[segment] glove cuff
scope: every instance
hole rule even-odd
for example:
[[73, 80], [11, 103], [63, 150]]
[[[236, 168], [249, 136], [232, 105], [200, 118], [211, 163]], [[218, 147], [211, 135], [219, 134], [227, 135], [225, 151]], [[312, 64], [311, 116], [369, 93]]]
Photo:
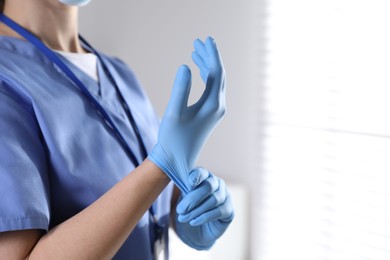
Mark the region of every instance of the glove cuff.
[[181, 191], [187, 194], [189, 191], [183, 180], [179, 179], [178, 176], [180, 176], [180, 172], [188, 172], [188, 169], [180, 169], [186, 167], [180, 167], [172, 153], [171, 153], [158, 143], [157, 143], [150, 154], [148, 155], [148, 159], [158, 166], [175, 184]]

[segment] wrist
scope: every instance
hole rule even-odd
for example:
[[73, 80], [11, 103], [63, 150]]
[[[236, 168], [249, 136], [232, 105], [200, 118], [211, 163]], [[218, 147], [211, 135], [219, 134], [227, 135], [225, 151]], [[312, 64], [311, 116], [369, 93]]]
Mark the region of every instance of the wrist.
[[146, 158], [143, 164], [151, 170], [147, 172], [149, 172], [155, 176], [155, 177], [164, 181], [170, 181], [169, 177], [165, 174], [165, 172], [152, 161], [147, 158]]
[[150, 161], [170, 178], [182, 192], [188, 193], [188, 189], [186, 183], [188, 172], [188, 168], [186, 163], [184, 159], [177, 155], [178, 154], [174, 155], [169, 149], [165, 149], [164, 146], [159, 143], [157, 143], [149, 155], [147, 159]]

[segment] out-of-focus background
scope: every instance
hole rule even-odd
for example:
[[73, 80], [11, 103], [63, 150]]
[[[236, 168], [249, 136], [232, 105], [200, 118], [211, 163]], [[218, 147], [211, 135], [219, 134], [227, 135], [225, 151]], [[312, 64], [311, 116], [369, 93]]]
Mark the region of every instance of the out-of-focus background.
[[147, 92], [158, 114], [162, 115], [169, 98], [174, 75], [179, 65], [186, 63], [193, 69], [194, 81], [191, 101], [195, 101], [204, 88], [191, 57], [193, 39], [211, 35], [215, 38], [222, 54], [227, 73], [228, 85], [227, 99], [228, 113], [209, 140], [198, 163], [225, 179], [232, 194], [237, 216], [230, 229], [210, 252], [198, 252], [185, 246], [172, 234], [171, 253], [172, 259], [227, 260], [332, 259], [390, 259], [390, 35], [390, 0], [294, 0], [252, 0], [142, 1], [96, 1], [81, 9], [81, 33], [96, 47], [107, 54], [120, 57], [133, 69]]

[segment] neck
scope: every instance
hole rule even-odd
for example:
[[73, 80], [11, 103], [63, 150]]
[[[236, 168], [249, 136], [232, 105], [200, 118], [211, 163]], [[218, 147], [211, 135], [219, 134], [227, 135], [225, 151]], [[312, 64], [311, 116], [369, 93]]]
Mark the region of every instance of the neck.
[[[78, 37], [78, 8], [64, 5], [56, 1], [48, 0], [31, 0], [27, 1], [21, 0], [9, 0], [5, 2], [4, 10], [4, 14], [9, 17], [39, 38], [41, 40], [51, 49], [69, 52], [83, 53], [86, 52], [81, 46]], [[1, 23], [0, 26], [0, 34], [18, 38], [22, 38], [20, 35], [13, 31], [5, 25]]]

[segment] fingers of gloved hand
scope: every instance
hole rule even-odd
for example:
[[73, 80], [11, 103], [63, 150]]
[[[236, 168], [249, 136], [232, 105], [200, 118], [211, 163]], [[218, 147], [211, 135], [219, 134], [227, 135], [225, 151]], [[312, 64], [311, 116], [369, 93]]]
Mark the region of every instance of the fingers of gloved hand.
[[223, 62], [216, 44], [214, 39], [210, 36], [206, 38], [205, 43], [205, 48], [207, 55], [208, 59], [206, 62], [210, 70], [215, 70], [218, 74], [222, 72], [223, 68]]
[[195, 51], [193, 52], [192, 53], [192, 59], [196, 65], [197, 65], [199, 69], [208, 69], [208, 67], [203, 58]]
[[211, 37], [206, 38], [205, 47], [208, 54], [208, 61], [205, 63], [208, 65], [209, 71], [210, 69], [209, 75], [211, 79], [214, 79], [209, 86], [205, 86], [212, 88], [211, 91], [214, 95], [216, 95], [220, 92], [224, 90], [225, 84], [224, 85], [225, 72], [221, 56], [220, 55], [219, 51], [215, 42]]
[[230, 196], [228, 195], [225, 202], [219, 206], [203, 214], [196, 218], [193, 219], [188, 223], [192, 226], [198, 226], [203, 225], [210, 222], [218, 220], [220, 222], [224, 224], [229, 224], [232, 220], [234, 216], [234, 212], [232, 202]]
[[189, 95], [191, 87], [191, 72], [187, 65], [182, 65], [178, 69], [174, 83], [170, 100], [167, 108], [165, 113], [168, 115], [174, 115], [179, 116], [182, 111], [187, 107]]
[[207, 69], [201, 69], [200, 72], [201, 77], [204, 83], [208, 82], [207, 81], [208, 76], [209, 72], [209, 70]]
[[186, 195], [182, 195], [182, 199], [178, 204], [176, 210], [179, 215], [182, 215], [187, 213], [196, 207], [204, 200], [207, 198], [217, 190], [218, 190], [219, 186], [219, 182], [217, 178], [213, 175], [209, 173], [209, 177], [187, 194]]
[[227, 194], [225, 184], [223, 180], [219, 179], [219, 188], [209, 196], [202, 201], [194, 208], [191, 210], [190, 208], [186, 213], [179, 215], [178, 220], [182, 222], [188, 222], [197, 218], [205, 213], [210, 211], [218, 207], [224, 203], [227, 198]]
[[207, 81], [208, 73], [209, 71], [207, 65], [201, 56], [195, 51], [192, 54], [192, 59], [194, 62], [198, 67], [199, 68], [201, 77], [204, 83], [208, 82]]
[[205, 45], [208, 56], [208, 60], [206, 63], [208, 66], [208, 72], [205, 91], [203, 93], [200, 99], [200, 102], [202, 105], [200, 109], [200, 114], [204, 116], [218, 119], [222, 118], [225, 113], [226, 109], [225, 102], [225, 72], [220, 54], [214, 41], [211, 37], [207, 37]]
[[200, 39], [196, 39], [193, 43], [194, 48], [197, 53], [204, 59], [206, 59], [208, 55], [206, 49], [205, 45]]
[[206, 169], [199, 167], [195, 168], [190, 172], [188, 179], [189, 183], [191, 186], [193, 188], [199, 185], [204, 181], [210, 176], [210, 174]]

